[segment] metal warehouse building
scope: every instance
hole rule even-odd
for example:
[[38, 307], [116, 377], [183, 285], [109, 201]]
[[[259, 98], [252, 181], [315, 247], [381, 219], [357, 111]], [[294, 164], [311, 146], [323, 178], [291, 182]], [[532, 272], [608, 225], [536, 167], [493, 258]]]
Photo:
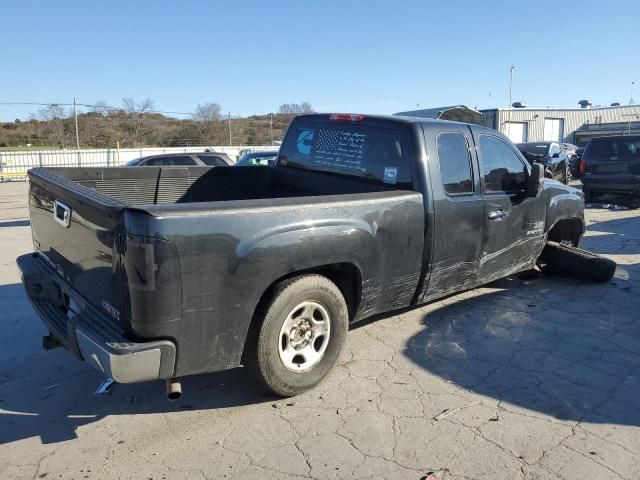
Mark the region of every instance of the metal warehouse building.
[[591, 138], [598, 136], [626, 134], [640, 134], [640, 105], [618, 106], [568, 109], [506, 108], [489, 109], [480, 111], [461, 105], [403, 112], [396, 115], [404, 115], [471, 122], [491, 127], [504, 133], [515, 143], [530, 141], [555, 141], [583, 145]]

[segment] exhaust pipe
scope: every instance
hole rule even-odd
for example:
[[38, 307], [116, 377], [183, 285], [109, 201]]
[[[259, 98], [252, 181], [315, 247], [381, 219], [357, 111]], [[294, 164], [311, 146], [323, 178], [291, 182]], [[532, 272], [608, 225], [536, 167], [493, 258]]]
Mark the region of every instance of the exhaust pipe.
[[176, 378], [167, 378], [166, 381], [167, 397], [169, 401], [174, 401], [180, 398], [182, 393], [182, 389], [180, 380]]

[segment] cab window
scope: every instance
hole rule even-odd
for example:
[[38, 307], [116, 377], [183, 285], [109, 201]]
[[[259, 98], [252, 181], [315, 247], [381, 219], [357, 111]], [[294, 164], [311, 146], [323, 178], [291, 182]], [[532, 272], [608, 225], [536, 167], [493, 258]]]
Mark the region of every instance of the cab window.
[[459, 133], [440, 133], [437, 138], [437, 146], [439, 163], [442, 181], [446, 193], [450, 195], [464, 194], [473, 192], [473, 186], [470, 155], [468, 145], [464, 136]]
[[481, 172], [484, 182], [484, 190], [486, 193], [495, 192], [507, 192], [511, 193], [520, 191], [526, 189], [526, 174], [527, 170], [524, 164], [510, 146], [500, 138], [488, 135], [481, 135], [479, 139], [479, 146], [481, 157]]

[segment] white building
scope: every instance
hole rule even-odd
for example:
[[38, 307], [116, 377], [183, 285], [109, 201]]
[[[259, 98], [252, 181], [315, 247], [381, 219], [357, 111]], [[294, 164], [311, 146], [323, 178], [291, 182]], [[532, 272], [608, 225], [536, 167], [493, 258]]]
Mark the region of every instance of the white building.
[[401, 112], [396, 115], [402, 115], [463, 121], [484, 125], [500, 131], [516, 143], [531, 141], [555, 141], [583, 145], [592, 137], [621, 134], [640, 134], [640, 105], [619, 106], [567, 109], [545, 108], [498, 108], [478, 111], [462, 105]]
[[499, 130], [516, 143], [528, 141], [555, 141], [576, 144], [584, 144], [591, 138], [598, 136], [620, 134], [640, 133], [640, 105], [630, 105], [628, 106], [619, 106], [567, 109], [559, 109], [513, 108], [481, 110], [485, 117], [485, 125]]

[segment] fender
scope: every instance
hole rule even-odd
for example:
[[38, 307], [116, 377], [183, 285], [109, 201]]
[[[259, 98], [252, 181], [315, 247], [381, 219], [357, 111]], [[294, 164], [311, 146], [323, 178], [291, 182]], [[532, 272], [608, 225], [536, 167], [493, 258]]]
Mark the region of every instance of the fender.
[[543, 193], [545, 196], [547, 205], [546, 209], [545, 230], [545, 234], [548, 234], [559, 221], [566, 220], [579, 220], [581, 225], [579, 234], [580, 238], [584, 232], [584, 197], [583, 192], [573, 187], [568, 186], [556, 181], [549, 180], [545, 180]]

